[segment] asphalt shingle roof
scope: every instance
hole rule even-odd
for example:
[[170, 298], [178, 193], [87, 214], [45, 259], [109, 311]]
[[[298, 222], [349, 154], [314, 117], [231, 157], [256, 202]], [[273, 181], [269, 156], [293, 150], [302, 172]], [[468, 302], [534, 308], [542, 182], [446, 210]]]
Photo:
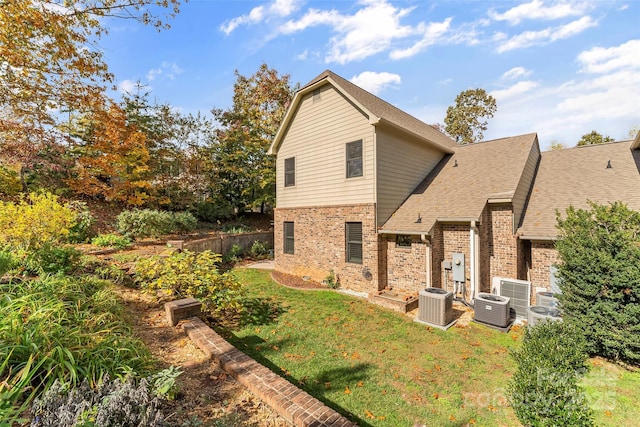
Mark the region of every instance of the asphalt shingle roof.
[[[381, 228], [381, 232], [429, 233], [437, 220], [450, 220], [454, 219], [479, 220], [483, 209], [489, 198], [511, 198], [515, 192], [532, 149], [538, 138], [535, 133], [528, 134], [467, 145], [459, 146], [454, 154], [446, 156], [414, 191]], [[421, 222], [416, 222], [419, 216]]]
[[[557, 238], [556, 219], [556, 208], [562, 215], [571, 204], [576, 208], [585, 209], [589, 208], [588, 201], [604, 204], [619, 201], [626, 203], [630, 209], [640, 211], [640, 149], [632, 150], [632, 141], [625, 141], [544, 152], [541, 155], [541, 160], [524, 218], [518, 232], [523, 238], [549, 240]], [[611, 168], [606, 168], [610, 161]]]

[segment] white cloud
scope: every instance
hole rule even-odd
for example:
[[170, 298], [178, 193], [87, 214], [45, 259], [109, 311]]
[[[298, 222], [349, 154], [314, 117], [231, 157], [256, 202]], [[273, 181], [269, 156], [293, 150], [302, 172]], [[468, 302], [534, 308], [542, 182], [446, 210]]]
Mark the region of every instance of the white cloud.
[[505, 72], [501, 77], [502, 79], [509, 80], [515, 80], [521, 77], [525, 77], [531, 74], [531, 71], [523, 67], [515, 67]]
[[119, 84], [118, 87], [119, 92], [125, 94], [129, 94], [134, 92], [138, 85], [138, 82], [126, 79]]
[[551, 4], [547, 6], [543, 0], [532, 0], [531, 2], [518, 5], [501, 14], [493, 10], [489, 11], [489, 16], [496, 21], [506, 21], [512, 25], [517, 25], [522, 21], [527, 19], [536, 20], [553, 20], [567, 17], [580, 16], [590, 10], [592, 6], [587, 2], [573, 2], [569, 1], [549, 2]]
[[498, 101], [503, 101], [507, 99], [522, 95], [530, 91], [540, 85], [536, 82], [532, 81], [522, 81], [516, 83], [508, 88], [497, 90], [490, 92], [490, 95], [494, 97]]
[[452, 18], [448, 18], [441, 22], [434, 22], [426, 25], [422, 23], [418, 27], [420, 32], [423, 34], [421, 39], [412, 46], [403, 50], [398, 49], [391, 51], [390, 56], [391, 59], [401, 59], [413, 56], [423, 51], [430, 46], [434, 45], [447, 39], [445, 37], [449, 31]]
[[272, 17], [287, 17], [297, 10], [299, 6], [299, 0], [274, 0], [267, 6], [258, 6], [253, 8], [248, 14], [237, 17], [225, 22], [220, 26], [220, 30], [228, 35], [241, 25], [251, 25], [259, 23]]
[[580, 33], [591, 27], [597, 26], [597, 21], [593, 20], [590, 16], [585, 16], [577, 20], [571, 22], [565, 25], [554, 27], [549, 27], [545, 29], [537, 31], [527, 31], [512, 37], [498, 46], [497, 53], [503, 53], [512, 50], [534, 46], [545, 45], [561, 39], [565, 39]]
[[295, 59], [298, 60], [306, 60], [308, 56], [309, 52], [308, 49], [305, 49], [303, 52], [295, 56]]
[[152, 81], [161, 76], [169, 79], [174, 80], [176, 76], [184, 72], [185, 71], [181, 68], [174, 62], [163, 61], [160, 67], [149, 70], [146, 75], [147, 80]]
[[621, 68], [640, 69], [640, 40], [631, 40], [618, 46], [609, 48], [596, 47], [587, 51], [581, 52], [576, 59], [582, 64], [581, 72], [596, 73], [605, 73]]
[[390, 85], [402, 83], [400, 75], [386, 72], [379, 72], [365, 71], [358, 75], [352, 77], [350, 81], [360, 87], [374, 94], [377, 94]]

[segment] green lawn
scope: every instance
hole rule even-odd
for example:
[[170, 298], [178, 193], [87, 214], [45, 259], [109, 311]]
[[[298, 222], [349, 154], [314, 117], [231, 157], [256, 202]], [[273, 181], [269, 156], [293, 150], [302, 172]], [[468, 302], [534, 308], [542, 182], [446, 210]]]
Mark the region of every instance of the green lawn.
[[[446, 426], [474, 425], [495, 426], [520, 425], [506, 401], [506, 385], [514, 369], [508, 350], [520, 344], [523, 333], [520, 329], [504, 334], [474, 323], [464, 328], [452, 327], [446, 332], [419, 324], [400, 314], [381, 308], [362, 300], [332, 291], [299, 291], [283, 287], [270, 280], [268, 271], [239, 269], [234, 272], [247, 287], [250, 297], [257, 298], [255, 305], [264, 309], [251, 325], [220, 332], [241, 350], [361, 425], [382, 426], [411, 426], [415, 424]], [[622, 412], [634, 410], [634, 406], [623, 404], [622, 397], [632, 400], [632, 396], [625, 396], [640, 387], [640, 374], [623, 372], [615, 383], [622, 388], [611, 397], [609, 392], [602, 392], [602, 379], [610, 372], [608, 364], [603, 363], [601, 369], [592, 371], [589, 392], [602, 403], [603, 393], [615, 400], [614, 405], [597, 411], [598, 422], [627, 425], [638, 418], [629, 418]]]

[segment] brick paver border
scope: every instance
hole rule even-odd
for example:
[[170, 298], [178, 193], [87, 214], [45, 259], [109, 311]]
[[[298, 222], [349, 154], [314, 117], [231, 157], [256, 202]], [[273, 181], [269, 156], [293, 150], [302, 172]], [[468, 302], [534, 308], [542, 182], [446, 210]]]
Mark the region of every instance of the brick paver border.
[[209, 327], [200, 318], [191, 318], [183, 324], [183, 328], [186, 333], [207, 356], [218, 361], [223, 369], [271, 407], [283, 417], [297, 427], [353, 427], [358, 426], [327, 406], [317, 399], [284, 379], [234, 347]]

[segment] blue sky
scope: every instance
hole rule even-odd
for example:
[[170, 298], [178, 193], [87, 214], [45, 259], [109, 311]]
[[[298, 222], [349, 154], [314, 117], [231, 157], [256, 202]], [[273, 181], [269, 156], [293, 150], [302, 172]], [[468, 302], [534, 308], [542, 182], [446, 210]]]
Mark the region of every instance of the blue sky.
[[640, 0], [615, 1], [606, 0], [444, 1], [390, 0], [330, 1], [277, 0], [263, 1], [192, 0], [182, 5], [180, 14], [170, 22], [172, 28], [162, 32], [127, 21], [111, 21], [109, 36], [100, 43], [120, 90], [131, 90], [136, 80], [147, 86], [153, 98], [188, 113], [230, 107], [236, 69], [243, 75], [252, 75], [263, 62], [281, 74], [289, 74], [293, 82], [305, 84], [327, 68], [427, 123], [443, 122], [447, 107], [453, 104], [457, 94], [466, 89], [483, 88], [497, 99], [498, 111], [489, 122], [485, 140], [537, 131], [543, 151], [554, 141], [573, 147], [583, 134], [594, 130], [619, 140], [628, 139], [629, 130], [640, 125]]

